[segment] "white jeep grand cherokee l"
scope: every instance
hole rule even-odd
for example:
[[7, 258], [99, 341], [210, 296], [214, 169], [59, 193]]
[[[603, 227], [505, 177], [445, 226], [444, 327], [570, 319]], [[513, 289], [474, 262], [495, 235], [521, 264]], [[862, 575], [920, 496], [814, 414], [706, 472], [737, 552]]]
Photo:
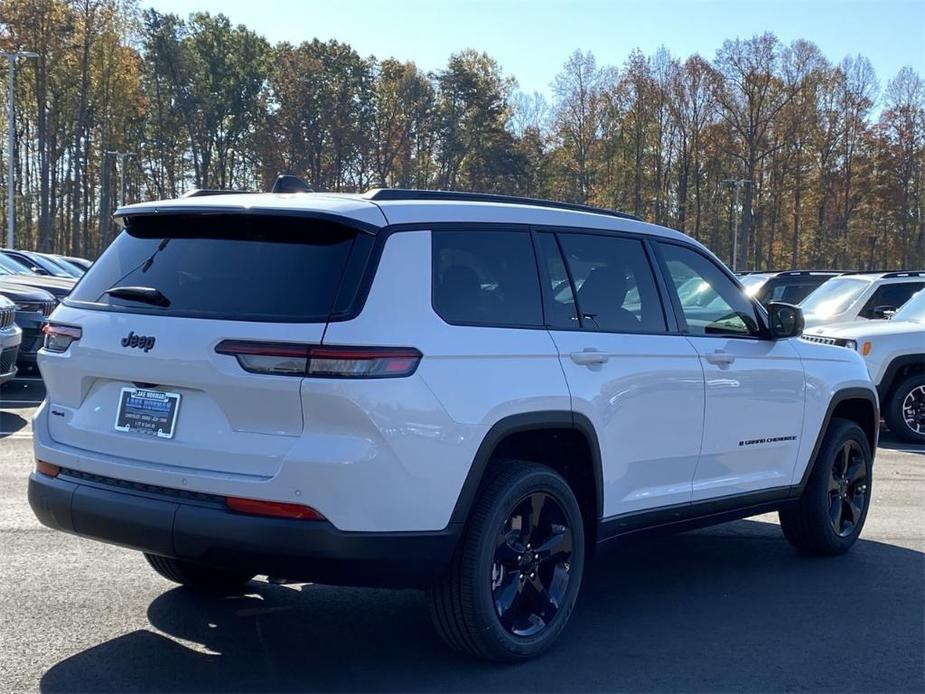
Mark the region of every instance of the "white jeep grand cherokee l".
[[[879, 418], [877, 396], [861, 357], [850, 349], [802, 341], [800, 309], [776, 303], [768, 313], [745, 295], [736, 279], [707, 249], [683, 234], [607, 210], [487, 195], [380, 189], [363, 195], [309, 193], [210, 195], [128, 206], [116, 211], [124, 230], [52, 316], [38, 362], [49, 393], [34, 420], [36, 470], [29, 479], [29, 498], [36, 516], [49, 527], [140, 550], [154, 569], [169, 579], [203, 590], [241, 590], [254, 575], [339, 585], [426, 587], [436, 628], [449, 645], [495, 661], [529, 658], [547, 648], [563, 629], [575, 604], [587, 560], [606, 542], [651, 529], [682, 529], [778, 510], [786, 539], [802, 550], [825, 554], [843, 553], [857, 540], [867, 514]], [[682, 303], [676, 288], [694, 278], [709, 284], [720, 298], [705, 306]]]

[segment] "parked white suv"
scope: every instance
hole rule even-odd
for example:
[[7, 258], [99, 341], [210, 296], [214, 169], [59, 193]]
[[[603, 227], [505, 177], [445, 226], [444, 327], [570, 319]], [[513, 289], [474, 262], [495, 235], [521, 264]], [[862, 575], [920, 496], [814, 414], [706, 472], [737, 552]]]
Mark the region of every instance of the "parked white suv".
[[919, 443], [925, 442], [925, 291], [920, 291], [904, 304], [889, 320], [872, 322], [855, 322], [817, 327], [808, 331], [804, 339], [846, 347], [859, 351], [866, 361], [871, 378], [877, 389], [884, 417], [892, 433], [904, 441]]
[[861, 273], [852, 275], [843, 275], [830, 279], [816, 289], [799, 304], [804, 313], [806, 328], [830, 324], [883, 319], [903, 305], [906, 301], [925, 286], [925, 271]]
[[[125, 207], [116, 212], [124, 230], [52, 316], [39, 364], [49, 394], [34, 420], [36, 468], [28, 484], [31, 505], [40, 520], [53, 528], [141, 550], [158, 573], [195, 589], [240, 590], [254, 576], [368, 586], [426, 587], [434, 623], [449, 645], [478, 656], [500, 660], [526, 659], [548, 647], [564, 627], [575, 604], [586, 562], [603, 543], [648, 529], [687, 528], [778, 510], [785, 536], [800, 549], [825, 554], [844, 552], [857, 540], [867, 513], [879, 418], [877, 397], [861, 357], [852, 350], [800, 341], [801, 312], [787, 305], [771, 305], [771, 315], [745, 295], [735, 277], [700, 244], [682, 234], [618, 213], [564, 204], [473, 194], [378, 189], [362, 195], [308, 193], [202, 196]], [[696, 277], [718, 295], [707, 306], [682, 302], [676, 289]]]

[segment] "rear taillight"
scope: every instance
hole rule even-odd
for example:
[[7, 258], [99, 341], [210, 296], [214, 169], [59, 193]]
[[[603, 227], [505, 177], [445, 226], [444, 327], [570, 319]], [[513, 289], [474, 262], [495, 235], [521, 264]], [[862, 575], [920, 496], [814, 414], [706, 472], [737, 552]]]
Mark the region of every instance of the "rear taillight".
[[313, 346], [304, 344], [225, 340], [215, 347], [217, 353], [236, 357], [241, 367], [250, 372], [255, 373], [333, 378], [389, 378], [409, 376], [414, 373], [422, 357], [421, 352], [414, 348]]
[[226, 502], [227, 508], [240, 513], [303, 520], [325, 520], [324, 516], [314, 509], [310, 507], [298, 504], [258, 500], [232, 497], [227, 497]]
[[82, 335], [82, 329], [79, 327], [48, 323], [41, 328], [44, 335], [44, 349], [53, 352], [63, 352], [67, 350], [71, 343], [80, 339]]

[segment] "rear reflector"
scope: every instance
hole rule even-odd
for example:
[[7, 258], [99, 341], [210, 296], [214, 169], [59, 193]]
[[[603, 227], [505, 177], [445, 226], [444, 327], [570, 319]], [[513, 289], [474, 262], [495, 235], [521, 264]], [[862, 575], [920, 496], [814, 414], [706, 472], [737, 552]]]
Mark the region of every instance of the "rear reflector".
[[50, 477], [57, 477], [60, 472], [60, 467], [56, 465], [37, 459], [35, 462], [35, 470], [37, 472]]
[[72, 342], [80, 339], [82, 335], [82, 329], [79, 327], [48, 323], [41, 328], [44, 335], [44, 349], [53, 352], [62, 352], [66, 351]]
[[242, 513], [293, 519], [312, 520], [324, 520], [324, 516], [314, 509], [303, 505], [232, 497], [228, 497], [225, 502], [229, 509]]
[[241, 367], [252, 373], [322, 377], [329, 378], [389, 378], [409, 376], [414, 373], [422, 357], [421, 352], [414, 348], [317, 346], [294, 343], [282, 343], [230, 340], [225, 340], [215, 347], [217, 353], [236, 357]]

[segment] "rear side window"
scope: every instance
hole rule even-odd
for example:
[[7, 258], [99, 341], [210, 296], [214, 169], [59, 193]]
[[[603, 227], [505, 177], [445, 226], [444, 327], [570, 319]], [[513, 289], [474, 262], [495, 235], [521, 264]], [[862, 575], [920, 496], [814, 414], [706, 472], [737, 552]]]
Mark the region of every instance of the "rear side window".
[[436, 231], [432, 233], [433, 255], [433, 304], [438, 314], [449, 323], [490, 326], [539, 327], [543, 325], [539, 283], [533, 247], [529, 233], [516, 231]]
[[[289, 217], [246, 215], [189, 216], [135, 218], [85, 275], [68, 299], [91, 308], [103, 306], [121, 311], [151, 313], [189, 317], [254, 321], [297, 322], [325, 322], [334, 308], [337, 297], [355, 293], [356, 287], [344, 287], [342, 279], [348, 276], [358, 285], [360, 273], [345, 272], [359, 233], [343, 225], [323, 221]], [[147, 301], [128, 292], [108, 293], [116, 287], [157, 290], [158, 302]]]
[[[562, 233], [559, 237], [574, 287], [574, 294], [582, 327], [587, 330], [605, 332], [665, 332], [667, 328], [653, 274], [641, 240], [601, 235]], [[564, 287], [554, 295], [554, 302], [568, 302], [573, 293], [569, 287]]]

